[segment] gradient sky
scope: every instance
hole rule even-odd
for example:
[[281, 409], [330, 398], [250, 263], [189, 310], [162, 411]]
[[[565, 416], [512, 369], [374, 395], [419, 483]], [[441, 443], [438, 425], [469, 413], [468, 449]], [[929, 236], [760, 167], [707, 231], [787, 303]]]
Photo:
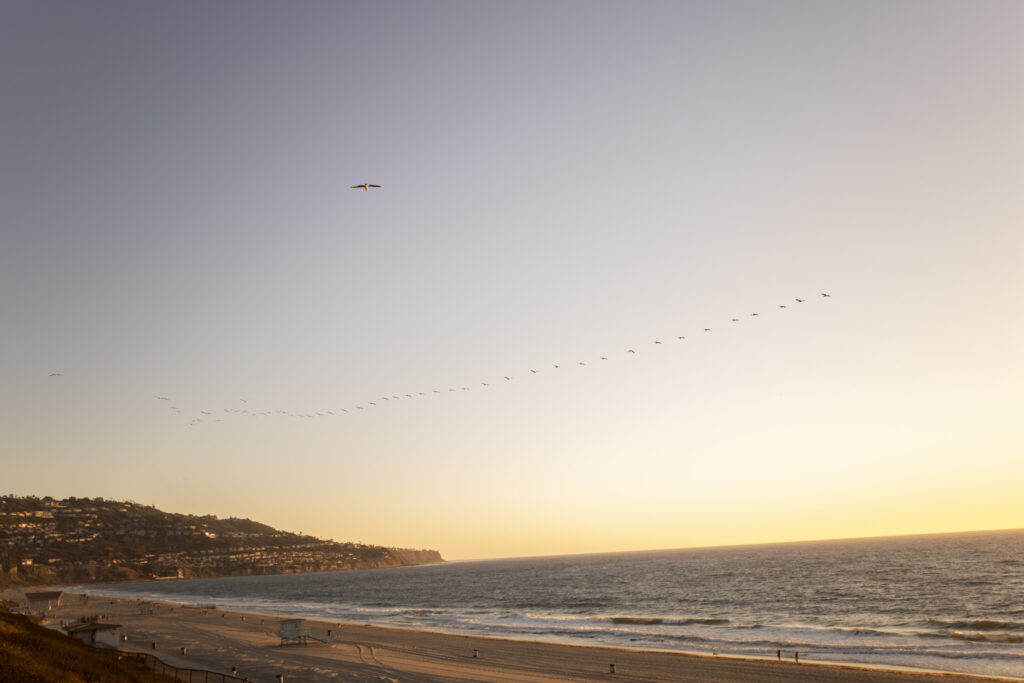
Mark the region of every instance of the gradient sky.
[[[131, 499], [171, 511], [245, 517], [327, 538], [438, 549], [448, 558], [575, 553], [1024, 526], [1024, 2], [299, 2], [61, 2], [3, 0], [0, 4], [0, 493]], [[224, 408], [336, 414], [311, 418], [226, 414]], [[429, 396], [383, 402], [378, 397], [421, 392]], [[384, 186], [372, 192], [348, 189], [364, 181]]]

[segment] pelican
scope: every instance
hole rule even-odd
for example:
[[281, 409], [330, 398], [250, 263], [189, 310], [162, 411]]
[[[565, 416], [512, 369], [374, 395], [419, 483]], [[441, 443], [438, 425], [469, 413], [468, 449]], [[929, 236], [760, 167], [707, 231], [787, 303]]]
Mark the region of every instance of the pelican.
[[351, 186], [351, 189], [364, 189], [364, 191], [368, 191], [371, 188], [379, 188], [382, 186], [378, 185], [366, 183], [362, 184]]
[[830, 294], [823, 292], [822, 291], [821, 296], [825, 298], [830, 298], [831, 296]]
[[797, 298], [794, 300], [798, 303], [802, 303], [806, 300], [798, 298]]

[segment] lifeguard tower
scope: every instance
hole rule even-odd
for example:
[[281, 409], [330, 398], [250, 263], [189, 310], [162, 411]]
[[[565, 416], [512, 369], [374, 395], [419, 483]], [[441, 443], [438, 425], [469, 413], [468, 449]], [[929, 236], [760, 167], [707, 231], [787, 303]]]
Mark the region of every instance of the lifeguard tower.
[[280, 646], [298, 644], [306, 645], [311, 640], [318, 642], [328, 642], [322, 638], [316, 636], [305, 628], [303, 619], [291, 619], [279, 621], [279, 636], [281, 640]]

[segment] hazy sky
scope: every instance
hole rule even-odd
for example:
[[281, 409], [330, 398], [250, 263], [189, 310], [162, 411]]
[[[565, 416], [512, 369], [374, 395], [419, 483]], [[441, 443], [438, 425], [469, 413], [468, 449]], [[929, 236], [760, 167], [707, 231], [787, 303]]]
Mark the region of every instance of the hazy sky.
[[449, 558], [588, 552], [1024, 526], [1024, 2], [645, 2], [61, 2], [1, 0], [0, 5], [0, 493], [127, 498], [177, 512], [241, 516], [329, 538], [438, 549]]

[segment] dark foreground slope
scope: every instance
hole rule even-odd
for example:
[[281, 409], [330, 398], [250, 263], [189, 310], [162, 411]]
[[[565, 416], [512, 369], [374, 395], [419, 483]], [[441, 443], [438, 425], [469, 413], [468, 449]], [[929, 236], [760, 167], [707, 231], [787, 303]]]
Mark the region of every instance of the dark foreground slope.
[[0, 606], [0, 681], [7, 683], [121, 683], [167, 683], [171, 679], [145, 669], [134, 660], [123, 658], [115, 651], [91, 648], [65, 635], [39, 626], [24, 616], [12, 613]]

